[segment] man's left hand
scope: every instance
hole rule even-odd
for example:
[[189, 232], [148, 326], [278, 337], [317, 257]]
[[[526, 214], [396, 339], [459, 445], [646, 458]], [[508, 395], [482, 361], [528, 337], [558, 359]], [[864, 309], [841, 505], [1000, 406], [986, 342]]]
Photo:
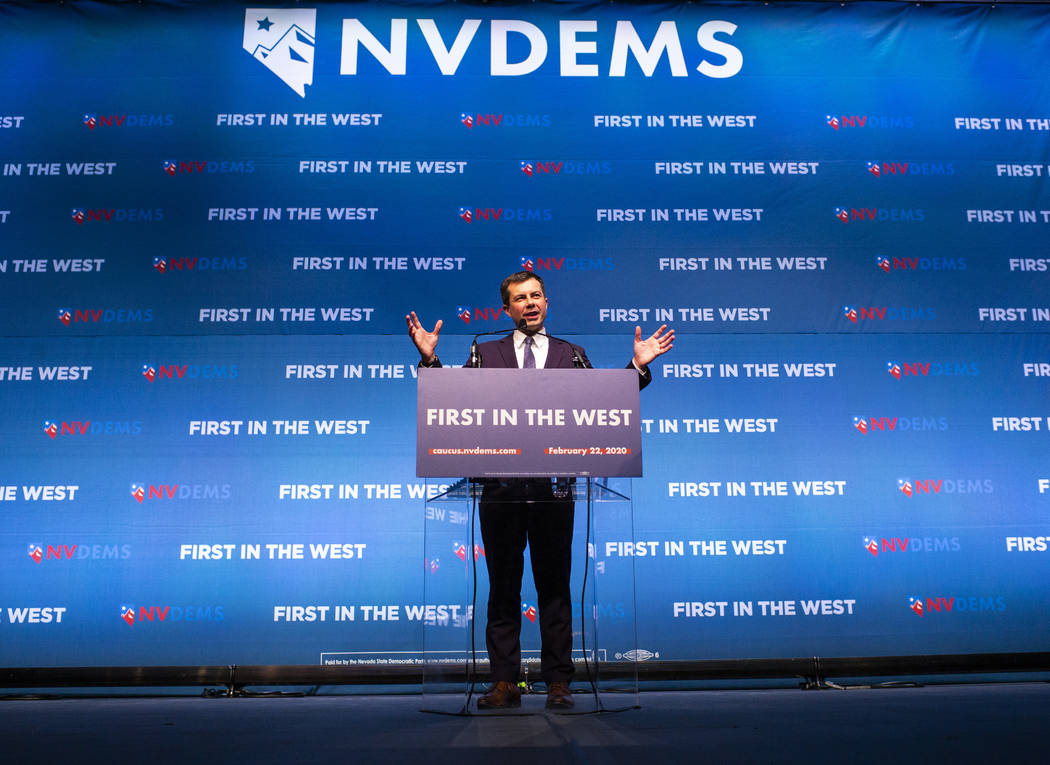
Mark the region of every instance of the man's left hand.
[[642, 338], [640, 326], [636, 326], [634, 342], [634, 351], [633, 362], [640, 370], [644, 370], [652, 360], [672, 349], [674, 338], [674, 329], [668, 330], [666, 325], [661, 325], [658, 330], [646, 339]]

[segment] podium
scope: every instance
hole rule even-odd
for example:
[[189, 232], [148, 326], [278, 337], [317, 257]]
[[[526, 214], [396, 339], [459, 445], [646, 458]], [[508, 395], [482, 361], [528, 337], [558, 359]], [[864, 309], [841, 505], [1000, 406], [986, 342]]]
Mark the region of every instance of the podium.
[[[498, 512], [501, 503], [536, 503], [536, 512], [564, 512], [568, 502], [573, 509], [571, 569], [574, 714], [637, 707], [637, 644], [634, 563], [635, 552], [631, 477], [641, 473], [637, 372], [623, 370], [420, 369], [417, 444], [417, 474], [428, 479], [424, 513], [424, 607], [422, 623], [422, 710], [452, 714], [536, 714], [544, 711], [546, 687], [540, 676], [540, 618], [528, 547], [525, 551], [521, 592], [521, 659], [518, 683], [523, 692], [521, 709], [477, 711], [476, 700], [488, 688], [490, 672], [485, 636], [488, 594], [487, 558], [480, 528], [480, 506], [483, 496], [487, 513]], [[440, 479], [451, 463], [470, 472], [471, 478]]]
[[[536, 597], [527, 549], [522, 584], [521, 670], [518, 683], [524, 692], [521, 709], [478, 712], [475, 702], [489, 684], [489, 666], [485, 640], [488, 588], [485, 559], [477, 511], [484, 484], [463, 478], [442, 491], [443, 484], [436, 484], [425, 503], [424, 540], [425, 558], [424, 593], [425, 610], [422, 628], [423, 710], [457, 714], [533, 714], [544, 710], [545, 686], [540, 677], [540, 640]], [[572, 554], [572, 607], [574, 712], [610, 711], [637, 706], [637, 640], [633, 544], [633, 510], [630, 479], [582, 479], [574, 482], [552, 480], [552, 490], [575, 502]]]

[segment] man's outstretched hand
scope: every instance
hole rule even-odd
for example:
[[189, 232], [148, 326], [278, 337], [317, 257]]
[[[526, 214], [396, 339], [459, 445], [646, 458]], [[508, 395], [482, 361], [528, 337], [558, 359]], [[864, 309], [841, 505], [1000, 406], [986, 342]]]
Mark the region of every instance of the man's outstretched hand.
[[674, 329], [668, 330], [666, 325], [661, 325], [657, 331], [647, 338], [642, 338], [640, 326], [636, 326], [634, 341], [634, 351], [633, 362], [640, 369], [644, 369], [652, 361], [672, 348], [674, 339]]
[[435, 358], [435, 351], [443, 321], [439, 318], [432, 331], [428, 331], [423, 327], [413, 310], [406, 318], [409, 335], [419, 352], [424, 363], [432, 363]]

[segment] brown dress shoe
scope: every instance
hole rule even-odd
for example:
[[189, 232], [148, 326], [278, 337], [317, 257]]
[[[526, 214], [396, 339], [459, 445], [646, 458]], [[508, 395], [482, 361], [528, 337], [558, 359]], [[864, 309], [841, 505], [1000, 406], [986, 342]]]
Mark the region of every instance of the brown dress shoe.
[[490, 687], [486, 694], [477, 699], [477, 709], [500, 709], [521, 707], [521, 693], [518, 687], [513, 683], [505, 681], [498, 681]]
[[549, 682], [545, 707], [548, 709], [571, 709], [575, 705], [568, 682], [560, 681]]

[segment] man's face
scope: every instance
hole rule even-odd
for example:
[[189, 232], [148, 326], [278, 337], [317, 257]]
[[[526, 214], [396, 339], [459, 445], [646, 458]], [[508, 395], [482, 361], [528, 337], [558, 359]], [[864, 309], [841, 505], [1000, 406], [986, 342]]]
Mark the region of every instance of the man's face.
[[546, 317], [548, 302], [541, 285], [536, 279], [529, 279], [525, 281], [510, 285], [508, 292], [508, 304], [504, 306], [504, 310], [516, 325], [520, 324], [520, 320], [524, 318], [526, 322], [525, 331], [535, 332], [542, 328]]

